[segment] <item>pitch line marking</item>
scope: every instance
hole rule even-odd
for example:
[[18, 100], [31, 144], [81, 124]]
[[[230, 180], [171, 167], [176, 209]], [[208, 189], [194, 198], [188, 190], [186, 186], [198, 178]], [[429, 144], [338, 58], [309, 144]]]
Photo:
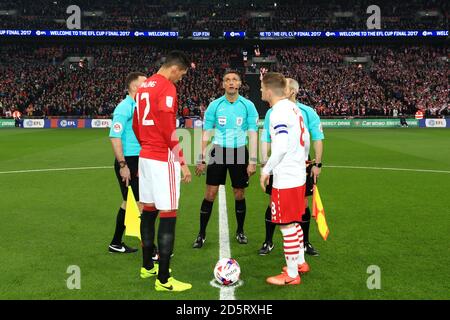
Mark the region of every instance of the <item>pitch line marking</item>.
[[63, 168], [58, 168], [38, 169], [23, 170], [7, 171], [0, 171], [0, 174], [4, 174], [25, 173], [46, 172], [62, 171], [66, 171], [87, 170], [107, 169], [111, 169], [114, 168], [111, 166], [99, 166], [95, 167], [83, 167]]
[[450, 171], [442, 170], [422, 169], [418, 169], [398, 168], [392, 168], [374, 167], [354, 166], [343, 166], [327, 165], [326, 168], [330, 168], [351, 169], [357, 169], [378, 170], [399, 171], [419, 172], [432, 173], [441, 173], [450, 174]]
[[[228, 216], [227, 212], [226, 197], [225, 186], [220, 184], [218, 198], [219, 202], [219, 241], [220, 247], [219, 251], [220, 259], [225, 258], [231, 258], [231, 253], [229, 235]], [[222, 286], [220, 289], [220, 300], [235, 300], [235, 294], [234, 296], [235, 286]]]
[[[352, 169], [380, 170], [395, 171], [423, 172], [426, 173], [439, 173], [450, 174], [450, 171], [446, 170], [421, 169], [396, 168], [373, 167], [357, 166], [345, 166], [331, 165], [327, 165], [326, 168]], [[61, 168], [35, 169], [24, 170], [4, 171], [0, 171], [0, 174], [29, 173], [48, 172], [68, 171], [85, 170], [112, 169], [114, 166], [97, 166], [95, 167], [83, 167]]]
[[[228, 288], [226, 286], [219, 284], [216, 279], [212, 279], [210, 282], [210, 285], [213, 287], [221, 289], [224, 288]], [[240, 279], [239, 281], [234, 284], [227, 286], [230, 287], [232, 287], [236, 288], [242, 286], [244, 283], [244, 281]]]

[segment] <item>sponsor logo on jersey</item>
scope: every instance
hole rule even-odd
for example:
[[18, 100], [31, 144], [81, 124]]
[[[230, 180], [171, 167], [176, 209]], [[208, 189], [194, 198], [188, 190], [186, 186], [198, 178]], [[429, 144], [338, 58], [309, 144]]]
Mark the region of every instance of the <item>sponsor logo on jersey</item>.
[[243, 120], [243, 118], [241, 117], [237, 117], [236, 120], [236, 125], [238, 126], [242, 126]]
[[115, 123], [114, 123], [113, 127], [113, 131], [116, 133], [120, 133], [122, 131], [123, 127], [121, 123], [117, 122]]
[[168, 108], [172, 108], [173, 104], [173, 102], [174, 98], [170, 96], [166, 96], [166, 105]]
[[226, 125], [227, 120], [226, 117], [222, 116], [220, 117], [218, 117], [218, 121], [219, 125], [223, 126]]

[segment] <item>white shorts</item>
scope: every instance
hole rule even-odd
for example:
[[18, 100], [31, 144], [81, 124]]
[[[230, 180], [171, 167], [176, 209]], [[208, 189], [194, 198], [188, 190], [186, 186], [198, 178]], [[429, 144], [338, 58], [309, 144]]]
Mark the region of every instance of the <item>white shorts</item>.
[[139, 193], [140, 203], [149, 204], [153, 203], [158, 210], [166, 210], [170, 211], [178, 209], [179, 198], [180, 194], [180, 186], [181, 174], [180, 163], [170, 160], [167, 162], [143, 158], [139, 157]]

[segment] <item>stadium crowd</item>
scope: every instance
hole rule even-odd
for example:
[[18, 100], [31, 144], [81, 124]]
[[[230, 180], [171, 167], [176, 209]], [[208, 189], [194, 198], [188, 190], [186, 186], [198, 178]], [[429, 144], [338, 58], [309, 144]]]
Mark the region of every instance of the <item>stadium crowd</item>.
[[[220, 35], [223, 31], [238, 30], [245, 30], [250, 34], [262, 31], [325, 30], [347, 30], [366, 29], [366, 21], [369, 16], [366, 12], [368, 6], [373, 5], [372, 1], [360, 0], [339, 1], [335, 0], [289, 0], [285, 1], [263, 0], [254, 1], [248, 0], [230, 0], [226, 1], [190, 0], [185, 1], [153, 0], [122, 1], [78, 0], [77, 5], [87, 13], [82, 20], [82, 29], [113, 30], [176, 30], [187, 36], [193, 31], [210, 31], [215, 35]], [[425, 1], [417, 0], [402, 2], [391, 0], [378, 1], [381, 9], [383, 29], [448, 29], [448, 1], [442, 0]], [[0, 10], [10, 10], [12, 14], [1, 16], [0, 28], [9, 29], [67, 29], [66, 22], [67, 17], [66, 8], [74, 3], [68, 0], [51, 1], [47, 0], [28, 1], [24, 0], [13, 1], [9, 0], [0, 0]]]
[[[313, 107], [323, 116], [389, 116], [401, 114], [413, 115], [420, 107], [428, 115], [449, 115], [449, 87], [448, 49], [444, 47], [423, 46], [419, 47], [370, 46], [350, 47], [329, 46], [319, 47], [309, 47], [273, 48], [264, 50], [264, 55], [276, 58], [277, 62], [270, 67], [274, 71], [279, 71], [298, 80], [300, 84], [299, 100]], [[67, 116], [108, 117], [125, 93], [123, 84], [126, 74], [132, 71], [141, 71], [149, 75], [156, 71], [164, 54], [169, 48], [157, 46], [123, 46], [103, 45], [82, 47], [60, 46], [41, 47], [15, 44], [0, 47], [0, 56], [9, 58], [0, 60], [0, 116], [5, 116], [16, 109], [29, 116]], [[186, 50], [193, 63], [186, 77], [178, 84], [180, 116], [202, 116], [209, 102], [221, 95], [221, 76], [226, 69], [239, 67], [243, 70], [242, 48], [219, 48], [196, 47]], [[345, 56], [370, 56], [370, 62], [365, 64], [343, 63]], [[93, 57], [90, 63], [67, 63], [66, 57]], [[248, 97], [250, 89], [244, 78], [241, 94]]]

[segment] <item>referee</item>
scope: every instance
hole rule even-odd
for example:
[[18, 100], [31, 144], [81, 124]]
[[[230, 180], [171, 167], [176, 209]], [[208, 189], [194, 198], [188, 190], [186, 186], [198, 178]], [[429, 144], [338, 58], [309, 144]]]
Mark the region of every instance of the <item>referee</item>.
[[[196, 168], [196, 175], [200, 176], [206, 170], [206, 189], [205, 196], [200, 209], [200, 231], [193, 245], [194, 248], [201, 248], [205, 242], [207, 225], [210, 218], [214, 202], [220, 185], [224, 185], [226, 181], [227, 171], [229, 171], [235, 199], [235, 209], [237, 224], [236, 238], [239, 244], [246, 244], [248, 240], [244, 232], [244, 224], [246, 212], [246, 204], [244, 196], [245, 189], [248, 185], [249, 177], [255, 173], [257, 160], [257, 130], [258, 114], [254, 104], [249, 100], [239, 95], [239, 89], [242, 83], [240, 75], [237, 71], [229, 70], [223, 75], [223, 87], [225, 91], [225, 95], [211, 102], [205, 113], [205, 121], [202, 139], [202, 153]], [[206, 149], [211, 133], [215, 127], [215, 133], [208, 166], [206, 166]], [[250, 156], [247, 147], [247, 130], [249, 137]]]
[[125, 99], [118, 104], [114, 111], [111, 129], [109, 135], [112, 145], [115, 157], [115, 162], [114, 166], [117, 179], [119, 184], [123, 199], [117, 215], [115, 232], [109, 248], [109, 252], [114, 253], [132, 253], [137, 251], [137, 249], [131, 248], [123, 243], [122, 239], [125, 228], [125, 214], [128, 186], [131, 185], [136, 200], [139, 201], [138, 166], [139, 153], [141, 149], [132, 128], [133, 113], [136, 105], [134, 97], [139, 87], [146, 79], [145, 74], [138, 72], [131, 72], [126, 78], [126, 83], [128, 94]]

